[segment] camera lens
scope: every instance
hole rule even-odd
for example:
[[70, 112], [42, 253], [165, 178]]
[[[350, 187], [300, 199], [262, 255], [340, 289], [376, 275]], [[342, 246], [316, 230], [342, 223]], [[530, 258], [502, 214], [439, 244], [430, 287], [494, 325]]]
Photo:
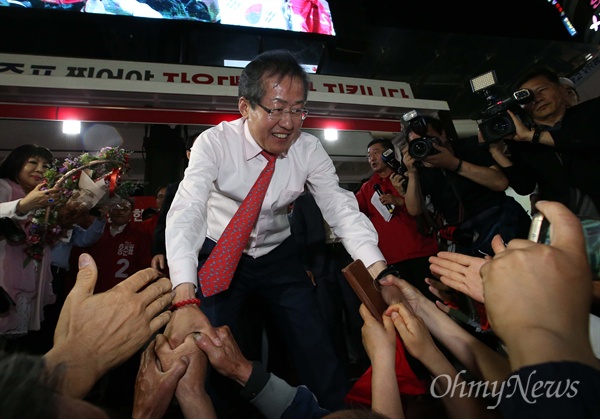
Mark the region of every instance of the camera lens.
[[490, 131], [499, 135], [501, 135], [507, 132], [510, 125], [505, 119], [501, 118], [498, 118], [490, 127]]
[[490, 142], [495, 142], [515, 132], [515, 127], [513, 121], [507, 113], [501, 113], [481, 123], [479, 127], [485, 141]]
[[416, 160], [421, 160], [432, 154], [432, 150], [434, 150], [429, 139], [425, 138], [417, 138], [409, 143], [409, 154]]

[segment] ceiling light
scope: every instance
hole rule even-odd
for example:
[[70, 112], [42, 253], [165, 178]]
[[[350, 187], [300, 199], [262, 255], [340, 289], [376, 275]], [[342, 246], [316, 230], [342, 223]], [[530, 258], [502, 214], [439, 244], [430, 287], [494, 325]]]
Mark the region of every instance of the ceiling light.
[[[224, 59], [224, 66], [226, 67], [245, 68], [250, 61], [246, 60], [238, 60]], [[300, 66], [304, 69], [306, 73], [312, 74], [316, 73], [318, 68], [318, 64], [306, 64], [300, 63]]]
[[69, 120], [67, 121], [63, 121], [63, 133], [66, 134], [79, 134], [81, 130], [81, 122], [79, 121], [73, 120]]
[[325, 129], [324, 132], [324, 136], [325, 140], [330, 141], [334, 141], [338, 140], [338, 130], [336, 129]]

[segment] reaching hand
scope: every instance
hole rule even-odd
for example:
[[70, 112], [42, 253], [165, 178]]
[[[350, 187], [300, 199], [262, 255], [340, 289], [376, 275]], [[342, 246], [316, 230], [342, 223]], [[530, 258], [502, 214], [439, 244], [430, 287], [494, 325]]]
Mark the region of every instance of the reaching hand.
[[69, 294], [61, 311], [54, 337], [54, 346], [46, 355], [47, 362], [54, 365], [63, 362], [67, 364], [67, 379], [63, 380], [64, 391], [74, 397], [83, 397], [99, 377], [109, 370], [129, 358], [147, 342], [153, 334], [166, 325], [172, 314], [165, 310], [172, 300], [170, 280], [160, 276], [158, 272], [151, 268], [139, 271], [104, 293], [93, 294], [97, 278], [97, 267], [90, 255], [83, 253], [79, 259], [79, 270], [74, 288]]
[[200, 417], [204, 419], [216, 418], [216, 416], [211, 400], [206, 391], [205, 387], [205, 383], [208, 371], [208, 359], [206, 354], [197, 347], [195, 340], [198, 334], [193, 333], [187, 336], [182, 344], [175, 349], [171, 349], [165, 335], [158, 335], [156, 341], [156, 351], [163, 369], [170, 369], [172, 364], [183, 358], [189, 360], [187, 370], [177, 385], [175, 395], [181, 408], [184, 417]]
[[363, 303], [358, 310], [364, 322], [361, 330], [363, 345], [372, 364], [374, 364], [374, 368], [382, 363], [384, 367], [391, 362], [392, 367], [395, 361], [396, 341], [396, 331], [392, 322], [388, 316], [383, 316], [383, 324], [376, 320]]
[[228, 326], [222, 326], [215, 329], [219, 338], [222, 343], [222, 347], [215, 346], [212, 340], [208, 338], [205, 334], [196, 335], [196, 343], [201, 350], [206, 353], [211, 364], [220, 374], [236, 381], [244, 387], [252, 372], [252, 363], [244, 357]]
[[429, 258], [431, 272], [435, 274], [440, 279], [442, 283], [482, 303], [484, 302], [483, 287], [480, 275], [480, 269], [491, 257], [482, 258], [470, 256], [458, 253], [441, 251], [437, 256], [433, 256]]
[[172, 320], [168, 324], [164, 334], [168, 339], [170, 346], [174, 348], [182, 344], [188, 334], [197, 332], [204, 334], [211, 338], [216, 346], [221, 346], [221, 343], [215, 331], [206, 315], [195, 305], [189, 305], [179, 308], [173, 312]]
[[404, 344], [409, 353], [418, 359], [422, 361], [435, 354], [439, 351], [433, 340], [429, 331], [422, 318], [416, 315], [407, 307], [403, 303], [391, 305], [386, 311], [384, 317], [390, 316], [390, 317]]
[[139, 419], [150, 419], [154, 418], [159, 419], [165, 415], [179, 381], [184, 376], [190, 362], [187, 356], [182, 356], [172, 360], [167, 369], [160, 363], [156, 353], [157, 347], [161, 337], [164, 344], [166, 340], [163, 335], [158, 335], [148, 346], [142, 355], [140, 365], [136, 379], [134, 398], [134, 405], [132, 417]]
[[434, 296], [443, 301], [453, 301], [455, 297], [453, 289], [447, 285], [438, 280], [430, 278], [425, 278], [425, 282], [429, 285], [429, 290]]
[[404, 280], [391, 275], [388, 275], [379, 281], [382, 286], [382, 294], [386, 302], [389, 305], [400, 303], [406, 303], [410, 308], [416, 312], [418, 312], [419, 306], [422, 301], [427, 299], [418, 289]]
[[[539, 201], [536, 206], [550, 222], [551, 244], [547, 245], [514, 238], [503, 252], [497, 253], [492, 260], [482, 266], [481, 271], [487, 313], [494, 330], [505, 342], [511, 354], [511, 365], [522, 365], [533, 359], [537, 361], [546, 360], [582, 359], [581, 354], [594, 357], [589, 345], [588, 320], [592, 291], [591, 271], [587, 259], [581, 223], [575, 215], [560, 203]], [[540, 344], [540, 350], [534, 351], [523, 348], [521, 353], [522, 339]]]
[[166, 263], [166, 259], [164, 254], [158, 254], [154, 256], [153, 257], [151, 261], [151, 267], [152, 267], [157, 270], [161, 271], [165, 270], [167, 265]]

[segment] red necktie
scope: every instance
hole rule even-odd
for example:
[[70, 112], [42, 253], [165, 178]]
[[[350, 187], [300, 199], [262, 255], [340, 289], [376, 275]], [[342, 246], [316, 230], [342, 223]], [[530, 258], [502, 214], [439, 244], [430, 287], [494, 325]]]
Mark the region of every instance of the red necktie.
[[277, 156], [262, 151], [261, 154], [269, 161], [248, 194], [228, 224], [208, 258], [198, 273], [198, 277], [203, 295], [207, 297], [217, 294], [228, 289], [234, 273], [257, 218], [274, 171]]

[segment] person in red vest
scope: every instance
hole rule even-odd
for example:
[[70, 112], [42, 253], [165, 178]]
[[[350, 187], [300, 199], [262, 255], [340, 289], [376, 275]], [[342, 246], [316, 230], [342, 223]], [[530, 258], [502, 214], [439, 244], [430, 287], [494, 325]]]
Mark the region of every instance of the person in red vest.
[[102, 292], [111, 288], [139, 270], [150, 267], [151, 257], [151, 243], [146, 233], [132, 222], [133, 202], [130, 198], [113, 202], [108, 209], [109, 220], [100, 239], [85, 251], [91, 255], [98, 264], [98, 278], [94, 292]]

